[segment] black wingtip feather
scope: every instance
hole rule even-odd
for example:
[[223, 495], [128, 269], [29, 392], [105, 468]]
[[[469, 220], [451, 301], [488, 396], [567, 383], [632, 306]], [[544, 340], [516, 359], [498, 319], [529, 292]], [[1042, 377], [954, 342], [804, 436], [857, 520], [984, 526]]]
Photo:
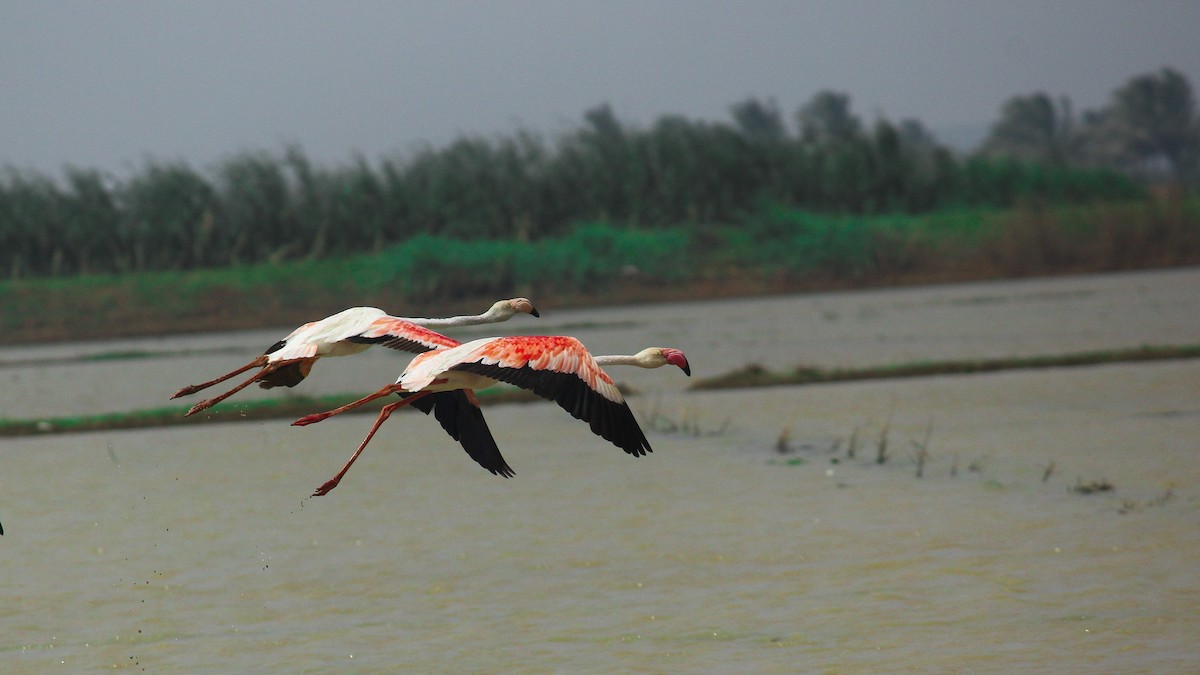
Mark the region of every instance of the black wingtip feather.
[[356, 344], [381, 345], [388, 348], [411, 353], [418, 354], [431, 351], [433, 347], [408, 338], [391, 335], [383, 335], [375, 337], [352, 336], [346, 339], [349, 342]]
[[507, 464], [500, 452], [480, 409], [470, 401], [465, 391], [455, 390], [430, 394], [413, 402], [412, 406], [427, 414], [432, 413], [447, 433], [462, 446], [469, 456], [492, 474], [509, 478], [515, 475], [515, 471]]

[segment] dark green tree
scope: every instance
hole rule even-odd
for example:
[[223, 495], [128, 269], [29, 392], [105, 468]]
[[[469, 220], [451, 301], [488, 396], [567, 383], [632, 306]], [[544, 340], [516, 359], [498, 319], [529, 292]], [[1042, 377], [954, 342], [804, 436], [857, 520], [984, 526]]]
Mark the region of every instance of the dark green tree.
[[825, 90], [818, 93], [797, 111], [796, 120], [801, 140], [806, 143], [812, 143], [825, 145], [852, 141], [862, 135], [862, 122], [851, 113], [850, 99], [847, 94]]
[[993, 125], [987, 138], [980, 148], [981, 154], [1007, 156], [1025, 160], [1058, 163], [1065, 163], [1071, 155], [1073, 124], [1070, 101], [1064, 96], [1057, 103], [1044, 91], [1028, 95], [1011, 97], [1002, 107], [1000, 119]]
[[122, 207], [122, 217], [110, 239], [110, 268], [119, 271], [154, 269], [185, 269], [226, 264], [227, 259], [215, 245], [214, 211], [218, 208], [215, 191], [206, 179], [183, 163], [162, 164], [150, 163], [118, 189], [118, 197]]
[[731, 106], [731, 113], [739, 131], [749, 140], [773, 143], [783, 140], [786, 135], [786, 128], [776, 102], [772, 99], [765, 103], [752, 97]]
[[1172, 68], [1164, 68], [1157, 72], [1134, 77], [1114, 92], [1111, 104], [1103, 113], [1103, 118], [1118, 135], [1122, 158], [1138, 163], [1143, 171], [1153, 173], [1154, 162], [1165, 162], [1169, 173], [1176, 179], [1195, 178], [1197, 173], [1196, 161], [1200, 137], [1196, 114], [1196, 103], [1190, 83], [1185, 76]]

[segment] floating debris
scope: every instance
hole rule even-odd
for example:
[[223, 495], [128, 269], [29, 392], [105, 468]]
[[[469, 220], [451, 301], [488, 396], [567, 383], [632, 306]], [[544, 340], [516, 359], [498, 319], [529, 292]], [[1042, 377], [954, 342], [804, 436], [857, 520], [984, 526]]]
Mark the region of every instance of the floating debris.
[[1081, 480], [1077, 478], [1077, 483], [1070, 490], [1078, 494], [1087, 495], [1102, 492], [1109, 492], [1115, 490], [1115, 487], [1106, 479], [1095, 480], [1085, 483]]

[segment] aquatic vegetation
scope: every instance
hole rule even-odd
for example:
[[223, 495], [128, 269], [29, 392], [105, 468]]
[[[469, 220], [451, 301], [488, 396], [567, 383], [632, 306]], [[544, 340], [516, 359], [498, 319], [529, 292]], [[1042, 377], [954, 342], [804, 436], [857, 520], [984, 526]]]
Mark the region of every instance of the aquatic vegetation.
[[1077, 479], [1076, 484], [1070, 490], [1076, 494], [1087, 495], [1105, 492], [1109, 492], [1115, 490], [1114, 485], [1106, 479], [1090, 480], [1085, 482], [1081, 479]]

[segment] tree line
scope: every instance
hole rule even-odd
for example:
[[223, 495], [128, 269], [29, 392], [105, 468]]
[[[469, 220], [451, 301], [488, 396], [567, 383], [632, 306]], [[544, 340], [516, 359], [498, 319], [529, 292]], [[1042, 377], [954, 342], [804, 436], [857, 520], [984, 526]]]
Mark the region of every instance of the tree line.
[[[243, 264], [318, 259], [379, 250], [417, 236], [528, 241], [563, 235], [588, 222], [614, 223], [635, 230], [718, 223], [735, 225], [768, 208], [780, 207], [836, 214], [922, 213], [955, 206], [1007, 206], [1028, 201], [1067, 203], [1139, 197], [1144, 189], [1131, 177], [1130, 157], [1140, 158], [1136, 169], [1164, 161], [1185, 176], [1189, 153], [1161, 143], [1131, 156], [1146, 124], [1166, 124], [1156, 116], [1136, 117], [1134, 104], [1087, 116], [1088, 137], [1111, 143], [1100, 128], [1124, 128], [1129, 142], [1111, 156], [1094, 149], [1077, 162], [1074, 147], [1091, 147], [1059, 128], [1070, 125], [1052, 114], [1050, 140], [1071, 151], [1031, 151], [1043, 130], [1041, 102], [1009, 101], [982, 151], [963, 157], [944, 146], [917, 120], [863, 122], [852, 110], [847, 95], [823, 90], [787, 118], [773, 101], [750, 98], [731, 106], [729, 122], [708, 122], [667, 114], [645, 129], [623, 123], [606, 104], [586, 111], [578, 128], [551, 139], [526, 130], [495, 139], [467, 135], [445, 146], [369, 161], [360, 155], [344, 166], [318, 167], [298, 148], [240, 154], [202, 173], [184, 162], [151, 161], [121, 180], [96, 169], [68, 167], [60, 181], [40, 173], [7, 168], [0, 177], [0, 278], [208, 268]], [[1181, 96], [1173, 74], [1165, 95], [1156, 88], [1150, 95]]]
[[1099, 110], [1089, 110], [1077, 115], [1068, 96], [1055, 98], [1045, 92], [1014, 96], [1004, 103], [1000, 116], [980, 150], [983, 155], [1013, 157], [1060, 166], [1103, 167], [1115, 169], [1144, 180], [1173, 182], [1194, 185], [1200, 181], [1200, 121], [1191, 84], [1184, 75], [1170, 67], [1134, 77], [1113, 92], [1108, 103]]

